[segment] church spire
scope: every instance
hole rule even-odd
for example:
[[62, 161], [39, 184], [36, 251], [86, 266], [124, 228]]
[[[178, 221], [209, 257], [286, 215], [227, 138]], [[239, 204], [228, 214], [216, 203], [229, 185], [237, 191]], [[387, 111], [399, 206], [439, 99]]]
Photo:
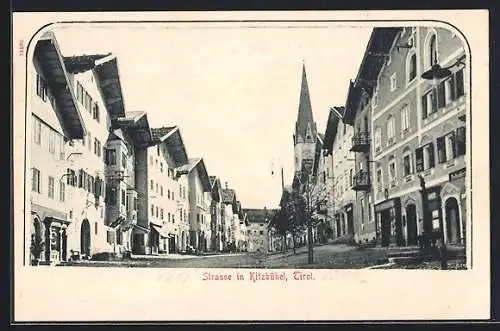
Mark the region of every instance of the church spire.
[[296, 123], [295, 138], [295, 144], [302, 142], [315, 142], [317, 132], [316, 131], [316, 126], [314, 122], [311, 105], [305, 65], [303, 61], [301, 89], [297, 121]]

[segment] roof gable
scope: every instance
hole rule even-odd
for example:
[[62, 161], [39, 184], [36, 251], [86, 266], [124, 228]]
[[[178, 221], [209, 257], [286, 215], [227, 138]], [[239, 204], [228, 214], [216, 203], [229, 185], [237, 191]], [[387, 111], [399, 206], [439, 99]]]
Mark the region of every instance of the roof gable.
[[71, 139], [81, 139], [85, 136], [86, 132], [85, 126], [76, 102], [76, 98], [72, 85], [69, 80], [68, 73], [65, 67], [63, 58], [55, 35], [50, 31], [43, 34], [35, 46], [34, 57], [38, 63], [49, 88], [56, 101], [55, 111], [62, 125], [65, 135]]

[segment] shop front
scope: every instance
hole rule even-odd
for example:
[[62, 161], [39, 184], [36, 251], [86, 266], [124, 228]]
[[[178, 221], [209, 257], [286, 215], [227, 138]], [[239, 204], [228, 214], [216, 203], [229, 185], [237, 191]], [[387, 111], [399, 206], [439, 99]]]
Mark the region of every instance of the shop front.
[[37, 205], [31, 204], [32, 214], [32, 219], [30, 248], [31, 264], [35, 265], [40, 263], [43, 264], [55, 264], [63, 261], [67, 261], [67, 228], [70, 222], [66, 218], [65, 214], [55, 210]]
[[381, 244], [381, 246], [386, 247], [394, 245], [399, 246], [404, 246], [404, 238], [401, 217], [401, 201], [399, 197], [396, 198], [388, 199], [376, 205], [375, 206], [375, 210], [377, 226], [377, 242]]

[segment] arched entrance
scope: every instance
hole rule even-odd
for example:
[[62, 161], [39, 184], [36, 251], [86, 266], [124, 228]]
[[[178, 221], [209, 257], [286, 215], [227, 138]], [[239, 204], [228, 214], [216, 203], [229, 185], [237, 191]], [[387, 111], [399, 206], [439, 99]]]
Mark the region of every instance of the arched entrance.
[[451, 197], [446, 200], [445, 204], [446, 220], [446, 230], [447, 238], [449, 243], [459, 243], [461, 238], [460, 233], [460, 220], [458, 203], [455, 197]]
[[415, 204], [411, 203], [406, 206], [406, 218], [407, 240], [407, 245], [411, 246], [413, 245], [417, 245], [417, 225], [416, 208]]
[[81, 255], [84, 256], [90, 256], [91, 240], [90, 225], [89, 220], [85, 219], [82, 221], [81, 228]]

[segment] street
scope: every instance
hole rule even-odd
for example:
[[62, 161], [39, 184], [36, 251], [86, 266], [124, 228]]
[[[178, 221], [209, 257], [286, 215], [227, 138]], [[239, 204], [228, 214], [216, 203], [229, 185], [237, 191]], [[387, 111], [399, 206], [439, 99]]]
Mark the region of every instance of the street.
[[375, 248], [367, 248], [363, 249], [353, 246], [341, 244], [331, 244], [327, 245], [319, 246], [314, 247], [314, 265], [307, 265], [307, 251], [306, 247], [298, 248], [294, 256], [292, 249], [285, 253], [266, 254], [262, 253], [240, 253], [206, 256], [180, 256], [148, 257], [136, 257], [127, 261], [86, 261], [68, 262], [65, 266], [110, 267], [151, 267], [182, 268], [292, 268], [322, 268], [329, 269], [362, 268], [384, 263], [386, 262], [387, 257], [385, 249]]

